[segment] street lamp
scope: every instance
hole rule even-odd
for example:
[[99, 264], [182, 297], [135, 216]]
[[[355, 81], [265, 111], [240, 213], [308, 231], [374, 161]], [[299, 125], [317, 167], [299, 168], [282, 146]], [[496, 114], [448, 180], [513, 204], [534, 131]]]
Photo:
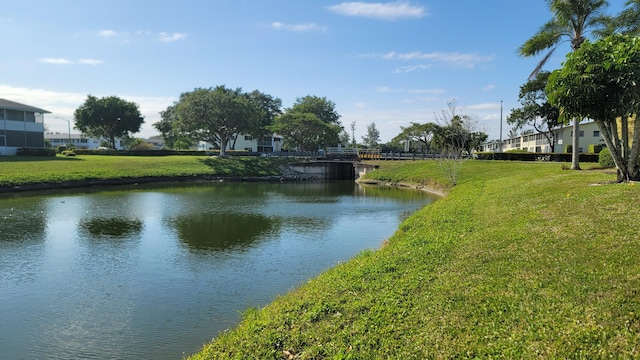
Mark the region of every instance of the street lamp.
[[67, 121], [68, 125], [68, 145], [70, 148], [71, 144], [71, 140], [70, 125], [70, 120], [64, 119], [66, 118], [59, 117], [55, 117], [56, 119], [60, 119], [66, 121]]

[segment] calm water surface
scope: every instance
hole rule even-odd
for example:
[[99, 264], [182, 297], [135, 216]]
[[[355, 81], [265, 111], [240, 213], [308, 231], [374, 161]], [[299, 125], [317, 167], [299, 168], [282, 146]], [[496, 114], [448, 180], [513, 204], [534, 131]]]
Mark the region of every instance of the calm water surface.
[[395, 231], [405, 217], [434, 199], [428, 195], [417, 191], [360, 186], [351, 182], [293, 184], [215, 183], [145, 186], [97, 191], [60, 191], [47, 193], [0, 196], [0, 359], [179, 359], [196, 351], [219, 332], [237, 324], [242, 310], [263, 305], [328, 268], [368, 248], [376, 248]]

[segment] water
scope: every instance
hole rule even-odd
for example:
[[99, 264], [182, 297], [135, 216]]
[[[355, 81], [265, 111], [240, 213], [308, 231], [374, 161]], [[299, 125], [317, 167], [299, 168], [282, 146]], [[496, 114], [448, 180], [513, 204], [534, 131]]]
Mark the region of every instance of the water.
[[242, 310], [264, 305], [340, 261], [344, 261], [365, 249], [376, 248], [393, 233], [405, 217], [434, 199], [421, 192], [389, 188], [363, 187], [352, 182], [276, 184], [217, 183], [154, 185], [103, 190], [82, 190], [0, 196], [0, 359], [179, 359], [198, 350], [220, 332], [237, 324]]

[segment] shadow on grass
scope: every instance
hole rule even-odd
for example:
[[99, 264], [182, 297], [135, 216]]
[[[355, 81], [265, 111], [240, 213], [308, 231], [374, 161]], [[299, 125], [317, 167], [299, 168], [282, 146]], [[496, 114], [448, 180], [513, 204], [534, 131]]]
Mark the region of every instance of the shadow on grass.
[[76, 157], [68, 156], [44, 157], [32, 156], [0, 156], [0, 162], [29, 162], [52, 161], [83, 161], [85, 160]]
[[282, 162], [274, 158], [252, 157], [230, 157], [228, 158], [212, 157], [210, 158], [199, 160], [204, 164], [212, 169], [215, 174], [221, 176], [276, 176], [280, 174], [278, 167]]

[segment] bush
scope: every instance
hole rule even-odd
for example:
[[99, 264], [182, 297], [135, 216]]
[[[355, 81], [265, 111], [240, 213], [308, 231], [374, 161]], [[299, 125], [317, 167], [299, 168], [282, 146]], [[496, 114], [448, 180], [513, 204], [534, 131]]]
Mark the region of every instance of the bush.
[[601, 144], [590, 144], [588, 148], [588, 153], [595, 154], [597, 154], [601, 152], [606, 146], [607, 145]]
[[564, 152], [567, 153], [572, 153], [572, 145], [566, 145], [565, 148]]
[[57, 153], [62, 154], [66, 149], [67, 151], [67, 147], [63, 145], [62, 146], [58, 146], [56, 149]]
[[55, 150], [53, 149], [41, 148], [18, 148], [16, 152], [17, 157], [18, 156], [44, 156], [42, 157], [51, 156], [55, 156], [56, 154]]
[[602, 149], [599, 153], [598, 162], [601, 166], [606, 168], [615, 167], [615, 164], [612, 157], [609, 149], [605, 147], [606, 148]]

